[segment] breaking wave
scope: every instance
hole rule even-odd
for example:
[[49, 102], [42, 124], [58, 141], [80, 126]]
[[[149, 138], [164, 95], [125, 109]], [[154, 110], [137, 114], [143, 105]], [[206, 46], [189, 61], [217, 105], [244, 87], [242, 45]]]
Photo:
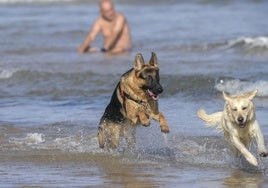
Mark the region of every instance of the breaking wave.
[[268, 50], [268, 37], [262, 36], [258, 37], [243, 37], [233, 40], [229, 41], [228, 44], [229, 47], [242, 47], [246, 49], [263, 49]]
[[238, 38], [225, 41], [220, 41], [205, 45], [204, 49], [213, 50], [228, 50], [230, 49], [243, 51], [250, 54], [264, 54], [268, 53], [268, 37], [264, 36], [259, 36], [255, 37], [240, 37]]
[[241, 93], [245, 93], [253, 90], [258, 89], [258, 96], [264, 97], [268, 97], [268, 81], [266, 80], [260, 80], [254, 81], [244, 80], [232, 78], [219, 78], [216, 83], [215, 85], [215, 89], [219, 91], [225, 91], [229, 93], [236, 94]]
[[198, 43], [186, 44], [181, 44], [167, 45], [162, 47], [161, 49], [162, 51], [166, 51], [166, 53], [171, 50], [176, 50], [182, 52], [196, 53], [205, 52], [217, 52], [221, 53], [226, 51], [229, 52], [237, 53], [237, 52], [241, 53], [242, 52], [254, 55], [254, 54], [261, 55], [266, 55], [268, 52], [268, 37], [264, 36], [258, 36], [256, 37], [240, 37], [233, 39], [223, 40], [219, 40], [207, 42], [202, 43], [202, 42]]
[[15, 73], [18, 71], [15, 69], [11, 69], [7, 70], [7, 69], [0, 68], [0, 81], [2, 79], [6, 79], [12, 77], [14, 74]]

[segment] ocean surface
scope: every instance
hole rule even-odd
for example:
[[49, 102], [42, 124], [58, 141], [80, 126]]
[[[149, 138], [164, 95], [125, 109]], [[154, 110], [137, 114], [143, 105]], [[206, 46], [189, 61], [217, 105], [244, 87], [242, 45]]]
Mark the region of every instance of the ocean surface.
[[[268, 159], [259, 158], [260, 166], [256, 168], [252, 167], [243, 159], [233, 159], [222, 133], [207, 127], [196, 115], [198, 108], [205, 108], [209, 113], [220, 111], [223, 107], [222, 90], [231, 93], [242, 93], [256, 89], [260, 91], [254, 100], [258, 120], [265, 138], [266, 146], [268, 145], [268, 8], [268, 1], [240, 0], [193, 0], [189, 1], [179, 0], [160, 1], [150, 0], [114, 0], [116, 10], [125, 14], [130, 25], [134, 48], [129, 54], [117, 55], [106, 55], [98, 53], [80, 54], [75, 51], [86, 36], [99, 13], [98, 0], [0, 0], [0, 183], [0, 187], [89, 187], [112, 188], [189, 187], [268, 187]], [[106, 106], [121, 75], [132, 67], [136, 53], [142, 53], [147, 62], [153, 51], [158, 55], [161, 83], [165, 92], [159, 97], [159, 107], [166, 117], [170, 128], [170, 133], [166, 135], [161, 133], [158, 123], [153, 121], [149, 127], [138, 127], [136, 135], [137, 149], [129, 152], [122, 143], [117, 151], [107, 153], [98, 148], [97, 126]], [[101, 48], [102, 39], [100, 35], [93, 44]], [[251, 151], [257, 155], [256, 147], [253, 143]]]

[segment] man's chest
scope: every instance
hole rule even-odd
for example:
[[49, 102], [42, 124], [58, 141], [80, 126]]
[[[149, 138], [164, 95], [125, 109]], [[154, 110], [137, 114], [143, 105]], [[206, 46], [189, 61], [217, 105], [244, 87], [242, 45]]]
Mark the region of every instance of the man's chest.
[[116, 24], [112, 23], [103, 23], [101, 28], [103, 36], [105, 37], [109, 37], [113, 34], [114, 26]]

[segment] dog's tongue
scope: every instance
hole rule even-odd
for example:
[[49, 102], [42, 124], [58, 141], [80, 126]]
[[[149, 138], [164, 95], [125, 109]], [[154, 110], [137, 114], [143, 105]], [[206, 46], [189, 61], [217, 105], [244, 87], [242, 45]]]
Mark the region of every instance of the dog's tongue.
[[158, 99], [158, 95], [154, 94], [150, 89], [147, 89], [147, 92], [149, 95], [153, 100], [157, 100]]

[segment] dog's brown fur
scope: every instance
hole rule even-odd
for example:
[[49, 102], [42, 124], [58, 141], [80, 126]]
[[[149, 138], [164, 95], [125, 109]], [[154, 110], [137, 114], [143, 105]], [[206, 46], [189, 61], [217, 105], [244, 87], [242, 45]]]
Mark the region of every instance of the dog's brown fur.
[[250, 164], [257, 166], [258, 162], [255, 156], [251, 154], [248, 150], [250, 143], [254, 140], [256, 140], [258, 148], [259, 155], [263, 157], [267, 157], [268, 153], [265, 147], [264, 142], [263, 135], [261, 131], [258, 123], [255, 117], [255, 107], [252, 101], [256, 94], [257, 94], [257, 90], [244, 94], [236, 95], [228, 95], [223, 91], [223, 96], [225, 100], [224, 110], [222, 111], [211, 114], [210, 115], [206, 114], [205, 110], [201, 109], [197, 113], [200, 118], [205, 121], [208, 125], [212, 127], [216, 127], [224, 132], [224, 135], [236, 157], [238, 157], [239, 153], [243, 154]]
[[119, 136], [125, 136], [129, 144], [135, 144], [135, 140], [134, 136], [135, 130], [134, 131], [135, 125], [141, 124], [148, 127], [150, 123], [150, 118], [160, 122], [161, 132], [168, 133], [169, 129], [164, 116], [158, 109], [158, 96], [163, 90], [159, 82], [159, 69], [156, 54], [153, 52], [151, 58], [148, 64], [145, 64], [144, 60], [141, 54], [137, 54], [135, 58], [134, 68], [131, 69], [121, 76], [120, 81], [115, 89], [112, 97], [100, 121], [98, 131], [99, 129], [98, 135], [99, 145], [101, 148], [114, 149], [118, 147], [119, 140]]

